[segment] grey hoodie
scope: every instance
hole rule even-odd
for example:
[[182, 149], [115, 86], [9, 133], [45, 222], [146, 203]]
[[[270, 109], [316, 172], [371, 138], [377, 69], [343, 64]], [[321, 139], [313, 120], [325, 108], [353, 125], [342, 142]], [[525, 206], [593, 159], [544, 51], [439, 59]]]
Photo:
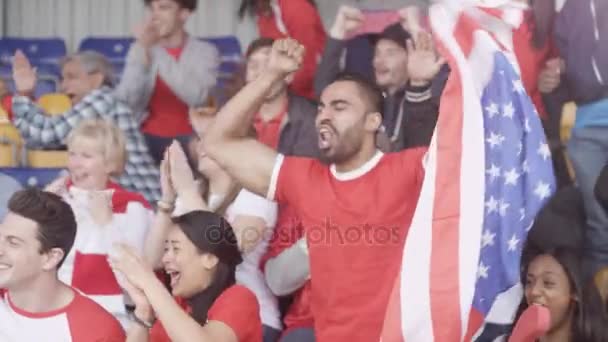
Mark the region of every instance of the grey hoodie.
[[566, 77], [573, 99], [580, 104], [592, 102], [608, 97], [608, 0], [567, 0], [561, 11], [558, 15], [555, 24], [555, 33], [557, 46], [566, 63]]

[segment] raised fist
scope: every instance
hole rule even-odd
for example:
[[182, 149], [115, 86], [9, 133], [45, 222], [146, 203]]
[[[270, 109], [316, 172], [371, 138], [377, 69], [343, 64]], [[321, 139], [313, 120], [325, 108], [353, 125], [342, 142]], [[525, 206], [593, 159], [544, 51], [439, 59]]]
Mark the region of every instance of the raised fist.
[[273, 45], [267, 67], [267, 72], [275, 73], [283, 77], [285, 77], [298, 70], [302, 63], [305, 51], [305, 47], [295, 40], [290, 38], [285, 39], [276, 40]]
[[351, 32], [355, 31], [362, 26], [364, 20], [364, 16], [362, 12], [357, 8], [345, 5], [342, 5], [339, 9], [337, 13], [335, 21], [331, 28], [329, 33], [332, 38], [340, 40], [344, 40]]

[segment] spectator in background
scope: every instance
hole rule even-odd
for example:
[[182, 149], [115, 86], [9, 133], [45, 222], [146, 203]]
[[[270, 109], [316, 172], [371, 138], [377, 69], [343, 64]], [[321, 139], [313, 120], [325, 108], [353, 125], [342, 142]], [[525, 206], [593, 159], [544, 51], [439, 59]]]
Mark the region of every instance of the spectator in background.
[[9, 203], [9, 212], [0, 225], [0, 336], [5, 341], [42, 341], [55, 340], [81, 342], [96, 341], [124, 341], [125, 335], [118, 321], [100, 306], [74, 289], [62, 283], [58, 278], [57, 271], [70, 251], [74, 242], [77, 228], [75, 218], [70, 206], [57, 195], [32, 188], [15, 193]]
[[13, 98], [14, 123], [28, 146], [36, 148], [58, 148], [64, 144], [64, 140], [72, 130], [84, 119], [105, 119], [111, 121], [123, 131], [127, 140], [127, 159], [124, 174], [117, 178], [119, 184], [130, 191], [139, 192], [150, 202], [156, 202], [160, 196], [159, 171], [150, 155], [144, 138], [140, 131], [139, 126], [130, 108], [118, 100], [112, 93], [112, 67], [105, 57], [95, 52], [88, 51], [71, 54], [62, 61], [62, 91], [71, 99], [72, 108], [59, 115], [48, 115], [31, 100], [37, 79], [35, 71], [24, 54], [18, 50], [14, 58], [13, 73], [18, 95]]
[[246, 15], [254, 16], [257, 20], [257, 25], [260, 37], [276, 39], [290, 37], [305, 45], [306, 51], [302, 68], [295, 75], [290, 87], [295, 94], [312, 99], [315, 98], [313, 83], [317, 69], [317, 65], [326, 43], [326, 33], [314, 0], [241, 0], [239, 15], [242, 19]]
[[185, 32], [185, 24], [197, 7], [197, 0], [144, 0], [150, 15], [135, 32], [135, 41], [128, 54], [125, 68], [119, 85], [116, 90], [117, 97], [128, 103], [134, 111], [136, 118], [140, 123], [152, 156], [159, 166], [164, 152], [175, 138], [185, 147], [193, 131], [188, 119], [189, 107], [201, 106], [217, 82], [219, 62], [218, 52], [211, 44], [199, 40]]
[[555, 27], [556, 41], [561, 55], [565, 63], [559, 63], [551, 72], [556, 87], [560, 81], [565, 81], [572, 99], [577, 103], [576, 119], [568, 146], [568, 153], [576, 175], [576, 181], [582, 192], [587, 214], [586, 249], [593, 264], [592, 273], [603, 267], [608, 265], [608, 216], [596, 199], [593, 190], [601, 170], [608, 162], [608, 2], [593, 0], [568, 0], [556, 18]]
[[572, 180], [565, 159], [565, 153], [560, 134], [561, 128], [562, 109], [565, 101], [563, 89], [556, 89], [559, 82], [559, 74], [554, 73], [554, 70], [563, 70], [563, 61], [559, 56], [554, 42], [553, 29], [556, 11], [555, 0], [540, 0], [536, 1], [518, 0], [522, 4], [523, 14], [523, 21], [513, 33], [513, 47], [520, 68], [523, 85], [533, 102], [540, 116], [552, 155], [554, 169], [558, 188], [571, 184]]
[[[261, 105], [257, 112], [254, 123], [257, 134], [257, 139], [273, 149], [287, 155], [294, 155], [312, 157], [318, 157], [319, 153], [314, 121], [316, 106], [308, 100], [288, 91], [288, 85], [294, 77], [290, 76], [282, 82], [277, 83]], [[246, 53], [246, 83], [252, 82], [263, 74], [267, 65], [274, 40], [269, 38], [261, 38], [251, 43]]]
[[22, 188], [20, 184], [13, 178], [5, 174], [0, 173], [0, 189], [3, 189], [0, 192], [0, 220], [3, 219], [7, 212], [7, 208], [10, 197], [16, 192]]
[[[316, 109], [315, 105], [303, 98], [288, 92], [287, 86], [293, 77], [289, 76], [284, 82], [279, 82], [266, 98], [258, 110], [254, 123], [257, 132], [258, 140], [285, 155], [319, 158], [319, 151], [314, 120]], [[268, 247], [269, 254], [261, 259], [272, 258], [266, 265], [266, 271], [281, 278], [285, 277], [289, 278], [296, 268], [308, 264], [308, 256], [303, 260], [290, 259], [285, 261], [290, 265], [285, 269], [276, 266], [274, 258], [284, 249], [294, 245], [299, 240], [304, 241], [299, 244], [306, 244], [301, 227], [300, 220], [291, 206], [281, 205], [278, 211], [278, 218], [273, 237], [270, 241]], [[308, 333], [312, 333], [312, 318], [310, 314], [309, 303], [306, 299], [310, 286], [305, 286], [301, 291], [297, 291], [302, 285], [288, 290], [272, 289], [273, 294], [284, 296], [296, 292], [295, 297], [288, 310], [287, 316], [284, 320], [287, 329], [299, 327], [308, 328]], [[263, 74], [267, 66], [274, 39], [260, 38], [252, 43], [249, 47], [246, 54], [246, 83], [252, 82]], [[290, 334], [301, 334], [301, 333], [289, 331]], [[279, 280], [273, 276], [272, 280]], [[302, 312], [309, 313], [302, 316]], [[281, 341], [286, 341], [284, 336]]]
[[[239, 247], [242, 253], [243, 262], [236, 267], [236, 280], [238, 284], [245, 286], [255, 293], [260, 307], [260, 315], [263, 326], [264, 342], [275, 342], [280, 335], [282, 328], [279, 309], [277, 300], [266, 284], [264, 276], [259, 267], [260, 261], [266, 250], [277, 220], [277, 204], [262, 197], [254, 194], [244, 189], [226, 172], [213, 160], [209, 157], [203, 147], [204, 132], [198, 132], [199, 138], [196, 150], [196, 156], [190, 159], [197, 160], [197, 169], [201, 176], [201, 192], [205, 205], [205, 209], [223, 216], [230, 224], [234, 230]], [[179, 145], [172, 145], [169, 152], [174, 159], [175, 155], [184, 153], [173, 150]], [[172, 207], [175, 200], [175, 195], [168, 202]], [[169, 169], [162, 169], [161, 174], [166, 174]], [[251, 135], [255, 137], [255, 132], [251, 128]], [[196, 123], [194, 127], [201, 127]]]
[[[376, 42], [373, 63], [376, 84], [385, 91], [384, 106], [383, 130], [389, 139], [384, 148], [393, 151], [398, 151], [405, 148], [428, 145], [435, 127], [438, 114], [438, 99], [432, 98], [431, 82], [439, 72], [444, 63], [433, 51], [432, 40], [428, 34], [421, 32], [414, 48], [414, 40], [404, 28], [406, 18], [403, 23], [396, 23], [389, 26], [379, 35]], [[356, 30], [363, 24], [364, 16], [359, 9], [343, 5], [339, 10], [331, 30], [329, 39], [315, 79], [315, 88], [318, 94], [340, 73], [340, 60], [346, 45], [348, 35]]]
[[144, 251], [144, 246], [153, 213], [148, 203], [141, 195], [129, 192], [109, 180], [113, 176], [120, 175], [124, 169], [126, 152], [124, 136], [120, 130], [109, 122], [101, 120], [84, 120], [69, 134], [67, 140], [69, 177], [61, 179], [50, 185], [47, 189], [61, 195], [74, 211], [77, 222], [77, 230], [75, 242], [58, 273], [59, 279], [93, 299], [119, 320], [126, 329], [130, 321], [126, 309], [126, 302], [116, 276], [110, 269], [107, 258], [114, 243], [124, 243], [134, 247], [142, 255]]
[[550, 322], [549, 329], [540, 341], [557, 342], [602, 342], [608, 339], [606, 310], [597, 289], [593, 283], [589, 283], [583, 273], [582, 256], [578, 250], [557, 247], [546, 250], [529, 250], [522, 256], [521, 281], [525, 295], [520, 305], [515, 320], [531, 305], [540, 305], [546, 307], [550, 313]]

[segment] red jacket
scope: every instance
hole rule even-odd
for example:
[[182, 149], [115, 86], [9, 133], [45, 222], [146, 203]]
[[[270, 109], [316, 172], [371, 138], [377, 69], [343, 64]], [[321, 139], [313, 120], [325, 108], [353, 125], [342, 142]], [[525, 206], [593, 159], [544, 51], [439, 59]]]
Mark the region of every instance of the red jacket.
[[298, 95], [310, 98], [314, 98], [313, 83], [314, 77], [318, 61], [323, 51], [327, 37], [324, 28], [321, 18], [316, 7], [311, 4], [308, 0], [277, 0], [278, 8], [273, 8], [273, 12], [268, 15], [258, 15], [257, 19], [257, 23], [260, 36], [276, 39], [283, 38], [288, 36], [294, 38], [306, 47], [306, 53], [302, 67], [295, 75], [295, 77], [291, 85], [292, 91]]

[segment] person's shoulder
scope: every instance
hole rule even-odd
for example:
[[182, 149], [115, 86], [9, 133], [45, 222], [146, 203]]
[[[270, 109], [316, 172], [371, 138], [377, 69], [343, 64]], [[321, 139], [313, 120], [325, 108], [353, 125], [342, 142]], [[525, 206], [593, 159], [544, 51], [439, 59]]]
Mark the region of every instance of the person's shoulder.
[[283, 156], [281, 155], [283, 159], [281, 167], [286, 167], [292, 169], [296, 172], [300, 174], [321, 173], [325, 173], [329, 172], [329, 165], [325, 164], [319, 160], [314, 158], [297, 156]]
[[251, 290], [244, 286], [240, 285], [233, 285], [225, 290], [216, 300], [213, 306], [222, 306], [234, 303], [237, 307], [254, 306], [257, 308], [258, 304], [257, 299], [255, 295]]
[[119, 184], [112, 183], [110, 187], [114, 192], [112, 199], [113, 208], [115, 213], [123, 213], [127, 211], [130, 206], [136, 206], [142, 208], [151, 210], [152, 208], [149, 202], [145, 199], [143, 195], [139, 193], [129, 191], [123, 188]]
[[215, 45], [203, 39], [198, 38], [193, 36], [191, 36], [188, 40], [185, 48], [191, 49], [194, 52], [198, 54], [210, 55], [214, 55], [219, 56], [219, 52]]
[[68, 309], [67, 314], [71, 317], [78, 317], [80, 321], [84, 320], [90, 322], [94, 322], [98, 330], [102, 330], [110, 332], [113, 331], [122, 331], [122, 327], [116, 318], [108, 312], [100, 305], [91, 299], [75, 291], [75, 298], [73, 304]]

